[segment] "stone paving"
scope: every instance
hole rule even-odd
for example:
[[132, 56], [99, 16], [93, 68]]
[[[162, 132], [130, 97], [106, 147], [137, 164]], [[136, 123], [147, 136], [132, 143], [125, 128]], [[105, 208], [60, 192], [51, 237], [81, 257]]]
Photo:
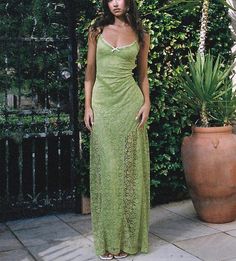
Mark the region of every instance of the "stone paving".
[[[150, 226], [150, 231], [149, 235], [150, 243], [150, 252], [146, 254], [131, 255], [123, 260], [130, 261], [148, 261], [169, 260], [176, 261], [180, 260], [187, 261], [195, 261], [199, 260], [214, 261], [236, 261], [236, 221], [224, 224], [211, 224], [200, 221], [197, 217], [190, 199], [184, 201], [160, 205], [151, 209]], [[93, 246], [93, 238], [91, 230], [91, 219], [90, 215], [80, 215], [72, 213], [56, 214], [36, 218], [16, 220], [0, 223], [0, 261], [29, 261], [33, 260], [56, 261], [89, 261], [100, 260], [95, 254]]]

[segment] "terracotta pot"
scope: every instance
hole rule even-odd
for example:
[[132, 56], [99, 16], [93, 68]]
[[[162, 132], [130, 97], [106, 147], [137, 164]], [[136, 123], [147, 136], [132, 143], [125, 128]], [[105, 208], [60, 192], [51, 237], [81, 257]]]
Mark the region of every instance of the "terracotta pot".
[[232, 221], [236, 219], [236, 136], [232, 132], [232, 126], [228, 126], [224, 127], [208, 127], [210, 128], [196, 127], [192, 127], [192, 135], [184, 138], [182, 145], [181, 152], [185, 175], [186, 180], [193, 203], [193, 204], [200, 219], [207, 222], [214, 223], [224, 223]]
[[90, 198], [83, 195], [82, 196], [81, 202], [82, 204], [82, 211], [81, 209], [82, 214], [89, 214], [91, 213], [90, 202]]
[[236, 134], [236, 121], [233, 121], [233, 133]]

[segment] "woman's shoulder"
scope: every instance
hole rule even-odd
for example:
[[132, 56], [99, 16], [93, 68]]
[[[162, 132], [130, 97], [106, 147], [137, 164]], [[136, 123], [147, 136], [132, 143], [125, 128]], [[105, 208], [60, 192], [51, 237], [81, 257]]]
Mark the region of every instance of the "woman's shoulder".
[[150, 33], [147, 31], [143, 31], [141, 36], [140, 39], [141, 37], [140, 42], [140, 52], [142, 51], [149, 50], [150, 46]]
[[150, 38], [150, 34], [149, 31], [145, 30], [143, 30], [143, 35], [145, 39], [146, 37], [146, 39]]
[[88, 29], [88, 36], [90, 40], [91, 38], [91, 40], [96, 42], [97, 38], [101, 33], [102, 32], [102, 28], [100, 27], [96, 27], [90, 26]]
[[93, 27], [95, 26], [90, 26], [88, 29], [88, 33], [91, 34], [93, 34], [97, 36], [98, 35], [102, 32], [102, 28], [99, 26]]
[[147, 31], [143, 31], [143, 42], [147, 44], [151, 43], [150, 42], [150, 33]]

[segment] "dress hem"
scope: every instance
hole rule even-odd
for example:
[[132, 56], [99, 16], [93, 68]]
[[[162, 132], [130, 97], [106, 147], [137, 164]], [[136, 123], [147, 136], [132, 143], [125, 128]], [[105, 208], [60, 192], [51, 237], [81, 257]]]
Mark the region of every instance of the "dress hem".
[[[145, 254], [149, 253], [149, 249], [147, 248], [137, 248], [139, 249], [135, 248], [123, 248], [119, 250], [116, 252], [120, 252], [123, 251], [130, 255], [135, 255], [139, 253], [145, 253]], [[107, 252], [114, 254], [115, 253], [111, 253], [113, 252], [109, 250], [109, 248], [106, 249], [108, 250], [100, 251], [96, 251], [96, 255], [102, 255]]]

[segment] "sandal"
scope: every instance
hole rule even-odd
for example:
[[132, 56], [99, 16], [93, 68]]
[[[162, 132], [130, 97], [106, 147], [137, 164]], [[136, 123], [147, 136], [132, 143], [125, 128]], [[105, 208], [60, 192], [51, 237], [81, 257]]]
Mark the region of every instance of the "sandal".
[[125, 258], [128, 256], [128, 253], [122, 252], [118, 253], [120, 254], [114, 255], [114, 258], [120, 259]]
[[113, 259], [113, 255], [110, 253], [105, 253], [104, 255], [100, 255], [99, 258], [102, 260], [112, 260]]

